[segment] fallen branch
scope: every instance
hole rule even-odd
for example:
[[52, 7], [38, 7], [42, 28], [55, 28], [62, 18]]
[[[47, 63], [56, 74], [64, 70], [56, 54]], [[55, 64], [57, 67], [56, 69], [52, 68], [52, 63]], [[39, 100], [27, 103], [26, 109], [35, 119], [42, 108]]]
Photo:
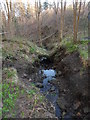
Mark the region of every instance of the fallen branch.
[[[56, 33], [57, 32], [53, 33], [50, 35], [42, 39], [41, 41], [43, 41], [51, 37], [56, 34]], [[38, 40], [37, 43], [39, 42]]]

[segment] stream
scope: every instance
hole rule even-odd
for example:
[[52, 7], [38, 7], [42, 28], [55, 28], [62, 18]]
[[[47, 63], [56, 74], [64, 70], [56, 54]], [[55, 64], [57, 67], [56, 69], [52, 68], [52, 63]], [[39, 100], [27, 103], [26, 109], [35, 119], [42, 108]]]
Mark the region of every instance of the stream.
[[43, 77], [45, 77], [43, 80], [43, 88], [40, 89], [41, 93], [43, 93], [50, 102], [54, 105], [55, 109], [55, 111], [56, 117], [60, 118], [61, 116], [61, 111], [56, 101], [57, 101], [59, 93], [58, 88], [50, 83], [49, 82], [49, 81], [54, 80], [55, 80], [56, 71], [52, 69], [46, 70], [48, 69], [44, 70], [46, 69], [42, 70], [40, 70], [39, 73], [40, 75], [42, 72]]
[[[52, 82], [52, 80], [55, 81], [56, 79], [57, 72], [53, 69], [53, 65], [51, 61], [45, 57], [41, 57], [43, 58], [40, 58], [40, 62], [39, 75], [42, 81], [40, 84], [40, 88], [39, 86], [40, 90], [40, 92], [46, 97], [48, 101], [52, 103], [55, 108], [55, 114], [58, 119], [61, 119], [62, 117], [62, 111], [58, 104], [57, 105], [57, 101], [59, 97], [60, 93], [59, 94], [59, 89], [56, 85], [52, 84], [51, 80]], [[64, 120], [68, 119], [66, 118], [71, 118], [71, 113], [67, 113], [64, 117]]]
[[[40, 66], [39, 74], [41, 77], [42, 79], [43, 77], [43, 84], [42, 82], [43, 87], [41, 89], [40, 87], [40, 92], [44, 94], [45, 97], [46, 95], [47, 100], [51, 102], [55, 108], [55, 111], [56, 117], [61, 118], [61, 110], [57, 103], [57, 100], [59, 95], [59, 91], [57, 87], [50, 83], [50, 81], [55, 80], [56, 80], [55, 75], [56, 77], [56, 72], [53, 68], [52, 70], [52, 65], [50, 68], [51, 61], [45, 57], [42, 57], [40, 60], [41, 68]], [[45, 67], [48, 66], [49, 66], [49, 68]]]

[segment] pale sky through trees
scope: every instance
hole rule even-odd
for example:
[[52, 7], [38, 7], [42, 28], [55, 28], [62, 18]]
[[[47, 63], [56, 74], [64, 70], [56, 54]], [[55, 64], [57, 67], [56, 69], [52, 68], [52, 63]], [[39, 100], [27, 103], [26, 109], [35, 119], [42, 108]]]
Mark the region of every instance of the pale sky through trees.
[[[36, 3], [35, 2], [35, 0], [12, 0], [13, 1], [19, 1], [17, 2], [22, 1], [25, 3], [27, 3], [27, 1], [28, 1], [32, 4]], [[52, 2], [57, 1], [55, 2], [60, 1], [62, 0], [41, 0], [42, 3], [46, 1], [50, 3], [54, 3]], [[73, 0], [66, 0], [68, 5], [71, 4], [72, 4]], [[4, 2], [6, 0], [0, 0], [0, 2]], [[86, 0], [86, 2], [89, 2], [90, 0]], [[81, 0], [79, 0], [77, 0], [79, 1]], [[10, 0], [8, 0], [8, 1], [9, 1]], [[82, 0], [83, 1], [85, 0]]]
[[[50, 3], [54, 3], [52, 2], [57, 1], [55, 2], [60, 1], [62, 0], [41, 0], [42, 3], [46, 1]], [[70, 4], [74, 1], [72, 0], [66, 0], [67, 2], [67, 4]], [[32, 4], [36, 1], [34, 0], [29, 0]], [[86, 2], [89, 2], [90, 0], [86, 0]], [[22, 0], [24, 2], [28, 0], [26, 0]], [[81, 0], [79, 0], [77, 0], [79, 1]], [[85, 0], [82, 0], [83, 1]]]

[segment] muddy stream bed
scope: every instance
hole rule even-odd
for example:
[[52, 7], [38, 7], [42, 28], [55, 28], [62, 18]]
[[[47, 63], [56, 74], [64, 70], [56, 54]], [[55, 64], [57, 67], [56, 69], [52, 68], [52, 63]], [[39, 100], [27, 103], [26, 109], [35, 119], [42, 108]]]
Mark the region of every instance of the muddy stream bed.
[[[11, 61], [8, 59], [4, 61], [3, 62], [3, 67], [12, 67], [16, 68], [18, 75], [19, 78], [28, 88], [31, 83], [32, 83], [36, 84], [34, 85], [39, 88], [41, 93], [45, 96], [48, 101], [53, 105], [55, 109], [55, 114], [53, 111], [52, 114], [59, 118], [69, 120], [77, 120], [73, 118], [82, 118], [82, 120], [87, 120], [88, 116], [90, 119], [90, 98], [88, 94], [88, 68], [84, 68], [80, 58], [79, 56], [80, 56], [78, 52], [77, 51], [73, 53], [67, 55], [64, 49], [65, 48], [60, 48], [54, 53], [50, 56], [49, 57], [45, 56], [38, 56], [38, 60], [36, 60], [33, 64], [22, 59], [18, 58]], [[48, 109], [48, 106], [50, 109], [50, 105], [49, 105], [45, 107]]]
[[[60, 119], [61, 118], [62, 118], [63, 111], [62, 110], [58, 104], [58, 102], [57, 102], [60, 95], [59, 88], [58, 84], [57, 86], [56, 84], [58, 83], [54, 84], [53, 85], [53, 81], [55, 83], [57, 81], [58, 72], [53, 68], [53, 64], [45, 57], [41, 57], [40, 60], [40, 65], [39, 69], [38, 74], [41, 79], [40, 83], [39, 81], [35, 82], [36, 87], [40, 88], [40, 91], [53, 106], [54, 106], [55, 110], [55, 116]], [[64, 116], [64, 119], [69, 118], [71, 118], [71, 113], [72, 112], [68, 113]], [[63, 100], [62, 101], [63, 103]]]
[[[80, 70], [82, 69], [82, 65], [80, 61], [79, 55], [76, 51], [75, 53], [68, 55], [64, 56], [64, 58], [62, 62], [62, 57], [53, 61], [53, 57], [49, 58], [41, 56], [39, 59], [40, 59], [40, 62], [38, 71], [37, 76], [39, 76], [37, 80], [35, 81], [36, 87], [40, 88], [40, 92], [44, 95], [49, 102], [51, 102], [55, 109], [55, 114], [57, 118], [62, 119], [70, 119], [75, 120], [76, 118], [81, 119], [87, 119], [87, 118], [89, 115], [89, 110], [88, 106], [89, 102], [87, 95], [87, 83], [89, 83], [84, 80], [88, 80], [87, 76], [87, 70], [84, 70], [82, 76], [80, 74]], [[62, 53], [63, 55], [63, 52]], [[83, 82], [80, 82], [81, 81]]]
[[45, 77], [43, 80], [43, 85], [42, 83], [43, 87], [40, 89], [41, 93], [43, 93], [50, 102], [54, 105], [55, 109], [55, 111], [56, 117], [60, 118], [61, 116], [61, 111], [56, 101], [57, 101], [59, 93], [58, 88], [50, 83], [51, 79], [52, 80], [56, 81], [55, 80], [56, 71], [52, 69], [46, 70], [48, 69], [44, 70], [40, 70], [39, 73], [40, 75], [42, 72], [43, 76], [44, 77]]

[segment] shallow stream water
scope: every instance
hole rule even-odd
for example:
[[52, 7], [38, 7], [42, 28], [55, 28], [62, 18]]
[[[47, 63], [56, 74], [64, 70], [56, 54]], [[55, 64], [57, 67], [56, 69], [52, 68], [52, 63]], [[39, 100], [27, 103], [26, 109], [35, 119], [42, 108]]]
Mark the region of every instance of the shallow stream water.
[[[46, 96], [47, 100], [52, 103], [55, 108], [55, 114], [57, 118], [61, 120], [62, 118], [62, 111], [57, 103], [57, 101], [60, 95], [59, 90], [60, 89], [51, 82], [52, 81], [56, 81], [56, 75], [58, 74], [53, 68], [53, 63], [50, 61], [52, 60], [50, 60], [45, 57], [41, 57], [40, 60], [40, 64], [39, 75], [42, 80], [42, 86], [44, 86], [40, 88], [40, 92], [43, 93], [44, 96]], [[70, 120], [69, 119], [71, 120], [72, 118], [71, 119], [72, 114], [70, 114], [73, 112], [69, 112], [71, 113], [68, 113], [64, 116], [63, 120], [68, 120], [66, 119]]]
[[56, 71], [52, 69], [47, 69], [49, 70], [45, 69], [47, 70], [44, 69], [42, 70], [40, 70], [39, 73], [40, 75], [42, 73], [43, 78], [44, 76], [43, 83], [43, 88], [40, 89], [41, 93], [43, 93], [50, 102], [54, 105], [55, 109], [56, 117], [60, 118], [61, 116], [61, 111], [56, 101], [57, 101], [59, 93], [58, 88], [50, 83], [49, 81], [56, 80], [55, 78], [56, 72]]

